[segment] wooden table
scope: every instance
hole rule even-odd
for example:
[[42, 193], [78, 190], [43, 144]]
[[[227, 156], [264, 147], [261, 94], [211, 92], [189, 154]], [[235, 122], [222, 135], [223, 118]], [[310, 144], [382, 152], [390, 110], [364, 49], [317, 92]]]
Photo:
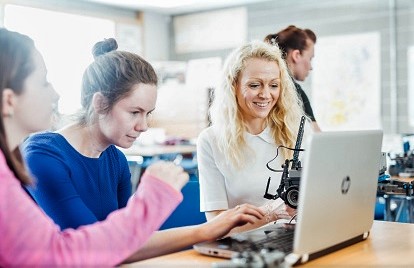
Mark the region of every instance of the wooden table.
[[[377, 267], [414, 267], [414, 259], [412, 255], [414, 251], [414, 224], [400, 223], [380, 221], [374, 221], [370, 236], [364, 241], [301, 265], [299, 267], [321, 267], [325, 266], [336, 267], [360, 267], [364, 266]], [[122, 266], [123, 267], [211, 267], [212, 262], [217, 262], [224, 261], [224, 259], [212, 257], [204, 256], [193, 250], [183, 251]]]

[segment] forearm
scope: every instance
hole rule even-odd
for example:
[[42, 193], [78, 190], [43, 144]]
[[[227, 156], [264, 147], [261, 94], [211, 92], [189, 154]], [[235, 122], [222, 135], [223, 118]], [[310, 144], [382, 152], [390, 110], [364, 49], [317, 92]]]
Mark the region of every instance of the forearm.
[[200, 227], [202, 225], [197, 225], [195, 226], [191, 226], [175, 228], [159, 231], [154, 233], [144, 246], [127, 259], [124, 263], [129, 263], [175, 252], [183, 249], [197, 243], [208, 240], [208, 239], [203, 233]]

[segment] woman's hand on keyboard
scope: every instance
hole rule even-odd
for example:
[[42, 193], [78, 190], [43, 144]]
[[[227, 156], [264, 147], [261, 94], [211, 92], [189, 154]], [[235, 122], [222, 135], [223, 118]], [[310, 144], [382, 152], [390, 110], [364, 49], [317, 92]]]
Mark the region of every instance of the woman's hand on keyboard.
[[214, 240], [222, 237], [229, 233], [233, 228], [245, 225], [245, 224], [250, 223], [252, 224], [264, 218], [264, 211], [258, 207], [248, 204], [243, 204], [237, 206], [234, 208], [223, 211], [215, 217], [202, 225], [202, 231], [205, 235], [206, 240]]
[[276, 216], [276, 220], [284, 219], [289, 220], [295, 215], [296, 215], [296, 209], [292, 208], [291, 207], [284, 204], [283, 205], [275, 209], [274, 212]]

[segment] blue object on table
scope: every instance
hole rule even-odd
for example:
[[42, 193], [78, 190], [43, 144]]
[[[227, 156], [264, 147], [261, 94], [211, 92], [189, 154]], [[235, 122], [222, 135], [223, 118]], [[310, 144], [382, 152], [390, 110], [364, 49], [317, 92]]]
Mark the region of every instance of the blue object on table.
[[383, 200], [379, 197], [377, 197], [376, 205], [375, 206], [374, 219], [377, 220], [384, 220], [384, 219], [385, 213], [384, 215], [385, 207], [385, 201]]
[[405, 141], [403, 144], [403, 149], [404, 153], [408, 153], [410, 150], [410, 145], [409, 141]]

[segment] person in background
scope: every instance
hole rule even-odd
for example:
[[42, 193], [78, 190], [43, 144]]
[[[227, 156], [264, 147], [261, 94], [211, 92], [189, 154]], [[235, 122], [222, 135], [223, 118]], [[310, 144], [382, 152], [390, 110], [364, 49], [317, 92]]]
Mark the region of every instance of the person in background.
[[235, 229], [231, 232], [238, 232], [258, 227], [267, 223], [281, 219], [290, 219], [296, 210], [288, 208], [280, 198], [272, 201], [263, 198], [268, 178], [273, 177], [271, 189], [275, 189], [280, 183], [280, 173], [274, 173], [265, 166], [269, 162], [274, 169], [280, 169], [285, 159], [291, 159], [294, 152], [277, 147], [282, 146], [294, 148], [301, 119], [304, 114], [298, 96], [284, 60], [278, 47], [261, 41], [254, 41], [236, 48], [227, 58], [223, 68], [220, 85], [214, 92], [214, 96], [210, 111], [212, 125], [201, 132], [197, 141], [197, 153], [199, 173], [201, 211], [205, 212], [208, 220], [214, 219], [225, 211], [244, 203], [260, 206], [265, 212], [265, 217], [251, 224]]
[[277, 44], [283, 53], [282, 55], [286, 61], [295, 85], [297, 91], [302, 101], [305, 112], [312, 121], [312, 126], [314, 131], [319, 132], [321, 131], [313, 112], [309, 99], [303, 89], [296, 81], [304, 81], [307, 77], [312, 69], [312, 65], [311, 62], [314, 56], [314, 46], [317, 39], [315, 33], [309, 29], [302, 29], [292, 25], [291, 25], [275, 34], [270, 34], [265, 37], [264, 41], [265, 41], [271, 44]]
[[[147, 169], [141, 180], [140, 188], [130, 199], [126, 207], [113, 212], [103, 221], [84, 226], [76, 230], [72, 229], [61, 230], [33, 201], [21, 185], [35, 185], [26, 169], [18, 145], [31, 133], [49, 128], [59, 97], [46, 78], [47, 72], [43, 58], [36, 48], [32, 39], [19, 33], [0, 28], [0, 111], [0, 230], [1, 234], [0, 247], [0, 267], [22, 267], [39, 266], [43, 267], [74, 266], [115, 266], [126, 260], [141, 248], [148, 246], [148, 240], [175, 208], [183, 198], [180, 191], [188, 180], [188, 175], [180, 168], [171, 163], [161, 162], [155, 164]], [[188, 230], [193, 240], [205, 240], [214, 239], [227, 233], [232, 227], [261, 218], [260, 212], [244, 205], [244, 210], [235, 210], [226, 215], [227, 218]], [[154, 248], [152, 254], [162, 254], [162, 249]], [[159, 241], [160, 245], [166, 241]], [[179, 245], [181, 241], [174, 241]]]

